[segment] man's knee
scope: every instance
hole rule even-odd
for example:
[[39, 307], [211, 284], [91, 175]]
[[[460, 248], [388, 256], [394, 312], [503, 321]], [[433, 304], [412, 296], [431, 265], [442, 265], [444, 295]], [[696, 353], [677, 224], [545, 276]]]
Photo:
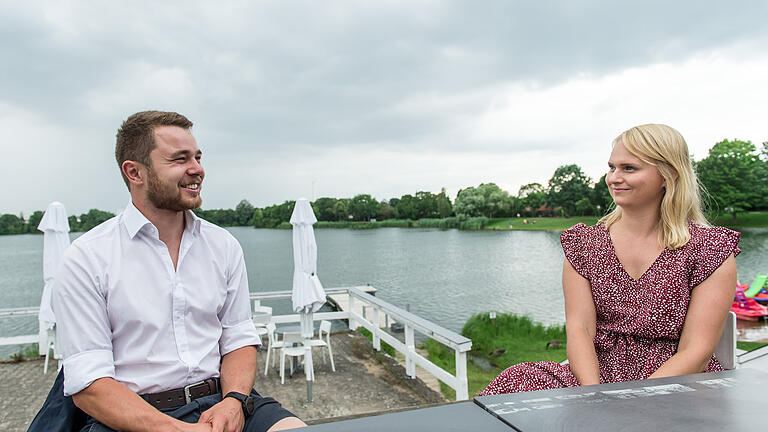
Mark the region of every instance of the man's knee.
[[269, 428], [267, 432], [278, 431], [308, 426], [303, 421], [296, 417], [286, 417], [276, 422], [273, 426]]

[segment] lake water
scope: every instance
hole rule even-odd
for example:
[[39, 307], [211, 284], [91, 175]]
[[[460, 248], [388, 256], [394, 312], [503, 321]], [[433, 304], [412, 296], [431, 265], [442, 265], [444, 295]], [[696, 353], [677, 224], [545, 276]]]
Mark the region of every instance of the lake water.
[[[326, 287], [370, 284], [378, 289], [376, 296], [457, 332], [471, 315], [478, 312], [495, 311], [530, 315], [534, 320], [547, 324], [564, 323], [564, 313], [560, 279], [563, 255], [559, 242], [559, 232], [523, 231], [463, 231], [453, 230], [383, 228], [368, 230], [332, 229], [316, 230], [318, 249], [318, 275]], [[240, 242], [244, 250], [251, 292], [290, 290], [293, 271], [291, 231], [234, 227], [229, 229]], [[37, 235], [0, 236], [0, 308], [38, 306], [42, 288], [42, 235]], [[741, 283], [750, 283], [758, 272], [768, 272], [768, 229], [744, 229], [740, 243], [743, 253], [736, 258]], [[37, 318], [0, 318], [0, 334], [8, 336], [36, 332]], [[288, 312], [289, 301], [274, 301], [275, 313]], [[17, 349], [11, 347], [0, 347], [0, 357], [6, 357]], [[80, 233], [72, 233], [73, 240]]]

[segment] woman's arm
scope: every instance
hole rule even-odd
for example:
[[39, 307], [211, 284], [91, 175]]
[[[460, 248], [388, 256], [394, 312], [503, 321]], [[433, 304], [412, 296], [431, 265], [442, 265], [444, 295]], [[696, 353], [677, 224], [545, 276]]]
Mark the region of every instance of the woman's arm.
[[589, 282], [575, 270], [566, 258], [563, 265], [563, 274], [562, 279], [565, 303], [567, 342], [567, 352], [570, 369], [581, 385], [599, 384], [599, 368], [594, 345], [594, 340], [596, 329], [596, 313]]
[[704, 371], [712, 355], [721, 335], [728, 309], [732, 303], [737, 281], [737, 272], [734, 256], [731, 255], [705, 280], [693, 289], [677, 352], [652, 374], [650, 378], [673, 376], [695, 373]]

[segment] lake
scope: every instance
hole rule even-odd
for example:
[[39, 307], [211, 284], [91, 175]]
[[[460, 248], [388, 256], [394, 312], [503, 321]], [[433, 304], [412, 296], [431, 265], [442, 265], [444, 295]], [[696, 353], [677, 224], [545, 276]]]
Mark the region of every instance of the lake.
[[[457, 332], [473, 313], [488, 311], [509, 312], [528, 315], [536, 321], [548, 324], [564, 323], [563, 301], [560, 281], [563, 255], [559, 242], [559, 232], [531, 231], [469, 231], [425, 229], [380, 228], [371, 230], [323, 229], [315, 231], [318, 245], [318, 275], [326, 287], [370, 284], [378, 289], [376, 296]], [[233, 227], [228, 229], [240, 242], [244, 250], [251, 292], [290, 290], [293, 271], [291, 231]], [[0, 308], [37, 306], [42, 292], [42, 235], [0, 236]], [[768, 272], [768, 229], [743, 229], [740, 245], [743, 252], [736, 259], [741, 283], [751, 283], [757, 273]], [[0, 333], [6, 336], [36, 332], [37, 318], [0, 318]], [[275, 313], [289, 312], [289, 301], [277, 301], [269, 304], [276, 308]], [[18, 350], [12, 347], [0, 347], [0, 358]], [[73, 239], [81, 234], [72, 233]]]

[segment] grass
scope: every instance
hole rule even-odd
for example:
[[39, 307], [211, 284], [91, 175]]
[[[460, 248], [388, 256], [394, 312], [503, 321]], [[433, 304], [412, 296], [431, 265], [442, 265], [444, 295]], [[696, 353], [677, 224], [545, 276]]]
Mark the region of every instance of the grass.
[[[382, 340], [380, 340], [381, 349], [390, 356], [394, 358], [396, 354], [395, 348], [390, 345], [386, 342]], [[365, 336], [369, 341], [373, 341], [372, 334], [370, 331], [363, 327], [359, 327], [355, 330]]]
[[[461, 333], [472, 340], [472, 349], [469, 353], [467, 368], [469, 394], [474, 395], [479, 393], [502, 371], [509, 366], [522, 362], [549, 361], [559, 362], [566, 359], [565, 343], [566, 339], [565, 328], [561, 325], [546, 327], [533, 321], [528, 317], [511, 314], [497, 314], [496, 318], [491, 320], [488, 313], [480, 313], [469, 318]], [[427, 340], [422, 346], [428, 350], [430, 361], [452, 374], [455, 374], [455, 356], [453, 350], [433, 340]], [[455, 391], [441, 382], [441, 389], [444, 396], [449, 399], [455, 399]], [[564, 341], [560, 347], [547, 349], [547, 343], [554, 340]], [[496, 350], [505, 350], [503, 353]]]
[[712, 222], [714, 225], [730, 227], [731, 228], [763, 228], [768, 227], [768, 212], [763, 211], [761, 212], [747, 212], [738, 214], [735, 222], [733, 221], [733, 217], [728, 214], [722, 214], [716, 217]]
[[[524, 217], [518, 218], [498, 218], [490, 219], [485, 229], [502, 230], [518, 230], [541, 231], [547, 231], [564, 230], [578, 223], [583, 223], [587, 225], [594, 225], [599, 218], [595, 216], [586, 216], [582, 217], [571, 217], [567, 218], [561, 217], [544, 217], [528, 218]], [[528, 221], [527, 225], [524, 221]]]
[[14, 362], [20, 362], [26, 359], [35, 359], [40, 357], [38, 350], [38, 343], [30, 344], [19, 345], [18, 352], [10, 355], [9, 358], [3, 360]]
[[762, 347], [768, 345], [768, 343], [762, 342], [755, 342], [737, 341], [737, 348], [746, 351], [751, 351]]

